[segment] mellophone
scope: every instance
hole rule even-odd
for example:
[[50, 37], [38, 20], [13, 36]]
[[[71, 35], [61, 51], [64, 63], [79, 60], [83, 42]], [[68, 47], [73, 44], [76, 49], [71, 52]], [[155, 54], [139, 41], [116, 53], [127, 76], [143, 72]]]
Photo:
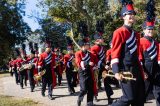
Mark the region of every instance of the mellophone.
[[21, 66], [19, 70], [19, 72], [21, 72], [27, 69], [29, 69], [30, 70], [33, 66], [33, 64], [25, 64]]
[[[122, 76], [123, 74], [123, 79], [128, 80], [132, 80], [136, 81], [136, 78], [134, 78], [132, 73], [128, 71], [129, 72], [121, 72]], [[110, 77], [115, 77], [115, 76], [112, 70], [108, 70], [108, 72], [107, 73], [103, 73], [103, 78]]]
[[46, 73], [46, 70], [44, 70], [39, 73], [41, 74], [35, 74], [33, 78], [34, 78], [34, 80], [38, 82], [42, 80], [42, 76]]

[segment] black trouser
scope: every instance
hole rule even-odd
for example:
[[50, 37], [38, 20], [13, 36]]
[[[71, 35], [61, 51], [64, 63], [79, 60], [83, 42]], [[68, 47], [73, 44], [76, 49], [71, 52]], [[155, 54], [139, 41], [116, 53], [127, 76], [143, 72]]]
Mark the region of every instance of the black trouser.
[[62, 77], [62, 76], [59, 71], [58, 67], [57, 66], [55, 70], [57, 77], [58, 75], [58, 85], [61, 85]]
[[25, 82], [25, 85], [27, 85], [27, 70], [23, 70], [25, 71], [20, 72], [20, 86], [23, 88]]
[[66, 68], [66, 75], [68, 87], [68, 91], [71, 93], [74, 93], [75, 92], [73, 84], [74, 78], [73, 80], [74, 75], [73, 70], [69, 68]]
[[93, 81], [92, 77], [91, 72], [90, 70], [79, 70], [79, 79], [80, 87], [80, 91], [78, 99], [78, 101], [82, 101], [86, 93], [87, 95], [87, 106], [91, 106], [90, 105], [88, 105], [93, 103], [93, 98], [94, 94], [93, 89]]
[[160, 69], [160, 66], [159, 68], [157, 67], [159, 70], [157, 70], [158, 72], [155, 77], [155, 83], [153, 87], [153, 93], [156, 100], [156, 102], [157, 106], [160, 106], [160, 71], [159, 73]]
[[28, 77], [30, 84], [31, 90], [33, 90], [35, 86], [35, 82], [33, 76], [34, 78], [34, 70], [32, 69], [30, 70], [28, 70]]
[[157, 106], [160, 106], [160, 86], [158, 86], [154, 85], [153, 88], [153, 92], [156, 102]]
[[42, 76], [42, 92], [43, 94], [46, 90], [46, 86], [48, 85], [48, 95], [50, 95], [51, 97], [52, 93], [52, 88], [53, 90], [52, 81], [53, 83], [52, 73], [51, 69], [46, 69], [46, 73]]
[[16, 68], [14, 70], [13, 68], [15, 77], [16, 84], [18, 84], [20, 81], [19, 75]]
[[106, 77], [104, 80], [104, 85], [106, 94], [109, 99], [112, 94], [113, 96], [113, 91], [111, 85], [110, 87], [110, 82], [113, 80], [109, 77]]
[[98, 88], [101, 88], [101, 83], [102, 77], [102, 73], [104, 69], [104, 67], [100, 67], [102, 68], [99, 68], [98, 77]]
[[116, 85], [116, 87], [119, 87], [119, 82], [116, 78], [112, 78], [112, 82], [111, 80], [112, 84]]
[[147, 98], [150, 91], [152, 91], [156, 101], [157, 106], [160, 106], [160, 71], [159, 73], [160, 68], [158, 64], [159, 63], [152, 63], [152, 65], [149, 61], [148, 63], [145, 63], [146, 69], [149, 73], [149, 77], [151, 77], [149, 79], [145, 81], [146, 93], [146, 98]]
[[73, 72], [73, 86], [76, 87], [78, 82], [78, 75], [77, 77], [78, 73], [79, 72]]
[[144, 92], [145, 94], [144, 89], [145, 89], [144, 86], [144, 82], [142, 78], [141, 73], [138, 67], [138, 64], [137, 66], [131, 67], [129, 67], [129, 71], [130, 69], [131, 71], [133, 74], [133, 75], [136, 79], [136, 81], [124, 81], [124, 80], [120, 82], [121, 87], [123, 95], [122, 95], [120, 99], [112, 104], [112, 106], [130, 106], [128, 105], [135, 106], [144, 106], [144, 94], [145, 96]]

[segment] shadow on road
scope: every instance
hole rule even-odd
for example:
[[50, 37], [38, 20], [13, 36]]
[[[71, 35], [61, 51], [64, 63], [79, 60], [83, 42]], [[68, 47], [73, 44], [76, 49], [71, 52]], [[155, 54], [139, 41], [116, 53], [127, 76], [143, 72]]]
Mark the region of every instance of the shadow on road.
[[54, 95], [53, 93], [53, 96], [55, 99], [65, 97], [74, 96], [78, 96], [79, 94], [79, 92], [75, 92], [75, 94], [69, 95], [71, 94], [65, 95]]

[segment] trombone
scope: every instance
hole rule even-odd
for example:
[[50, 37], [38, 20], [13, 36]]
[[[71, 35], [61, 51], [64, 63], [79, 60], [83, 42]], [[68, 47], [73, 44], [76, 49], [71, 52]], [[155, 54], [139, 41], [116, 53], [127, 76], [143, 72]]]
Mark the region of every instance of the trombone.
[[[127, 80], [131, 80], [136, 81], [136, 78], [134, 78], [132, 73], [128, 71], [129, 72], [121, 72], [122, 76], [123, 74], [123, 79]], [[106, 77], [115, 77], [115, 76], [112, 70], [107, 71], [109, 72], [103, 74], [104, 79]]]

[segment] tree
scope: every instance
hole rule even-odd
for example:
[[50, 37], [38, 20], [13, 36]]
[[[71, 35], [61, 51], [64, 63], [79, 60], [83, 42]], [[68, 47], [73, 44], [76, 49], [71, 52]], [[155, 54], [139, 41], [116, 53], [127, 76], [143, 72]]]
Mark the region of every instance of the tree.
[[[68, 23], [72, 24], [73, 30], [76, 35], [76, 31], [77, 23], [82, 20], [87, 22], [88, 26], [89, 34], [92, 35], [95, 33], [95, 29], [96, 21], [100, 19], [102, 19], [104, 20], [106, 24], [111, 25], [111, 23], [110, 23], [113, 19], [112, 20], [111, 13], [109, 12], [105, 12], [107, 11], [109, 7], [108, 6], [108, 2], [104, 0], [44, 0], [46, 1], [41, 1], [41, 4], [48, 6], [49, 10], [48, 11], [48, 16], [52, 18], [54, 20], [52, 21], [57, 21], [57, 19], [62, 19], [59, 21], [64, 21], [61, 23]], [[105, 29], [107, 30], [105, 35], [109, 35], [108, 27]]]
[[40, 22], [41, 27], [42, 25], [42, 30], [44, 34], [44, 38], [43, 38], [44, 40], [47, 39], [51, 40], [53, 48], [56, 47], [58, 47], [62, 49], [62, 50], [66, 48], [66, 41], [65, 37], [66, 39], [65, 33], [68, 28], [67, 24], [59, 23], [51, 21], [53, 20], [49, 18], [47, 19], [45, 19]]
[[[89, 30], [89, 34], [92, 35], [94, 34], [95, 30], [96, 21], [99, 20], [103, 19], [105, 23], [105, 31], [104, 35], [106, 43], [107, 43], [111, 40], [112, 36], [112, 34], [116, 28], [120, 27], [123, 23], [122, 19], [120, 17], [120, 11], [122, 6], [120, 2], [119, 1], [121, 0], [44, 0], [40, 0], [44, 7], [44, 4], [47, 8], [48, 6], [48, 16], [52, 18], [52, 19], [56, 21], [58, 19], [64, 23], [70, 22], [72, 25], [74, 33], [76, 34], [76, 30], [77, 22], [82, 21], [80, 20], [86, 21], [89, 27], [88, 30]], [[146, 15], [145, 12], [145, 8], [148, 0], [133, 0], [135, 9], [137, 13], [136, 17], [137, 21], [135, 25], [134, 24], [134, 29], [135, 29], [140, 32], [141, 31], [142, 31], [141, 25], [145, 20]], [[160, 0], [156, 0], [156, 4], [157, 12], [156, 10], [157, 15], [160, 15], [160, 10], [159, 8]], [[156, 30], [156, 36], [158, 32]]]
[[22, 18], [22, 14], [24, 14], [24, 10], [23, 12], [22, 8], [24, 5], [24, 1], [21, 1], [19, 2], [15, 0], [11, 1], [12, 0], [1, 0], [0, 3], [0, 36], [1, 41], [0, 44], [0, 64], [3, 64], [6, 60], [7, 62], [8, 57], [11, 57], [12, 52], [15, 45], [15, 44], [19, 44], [23, 42], [31, 31], [29, 26], [24, 22]]

